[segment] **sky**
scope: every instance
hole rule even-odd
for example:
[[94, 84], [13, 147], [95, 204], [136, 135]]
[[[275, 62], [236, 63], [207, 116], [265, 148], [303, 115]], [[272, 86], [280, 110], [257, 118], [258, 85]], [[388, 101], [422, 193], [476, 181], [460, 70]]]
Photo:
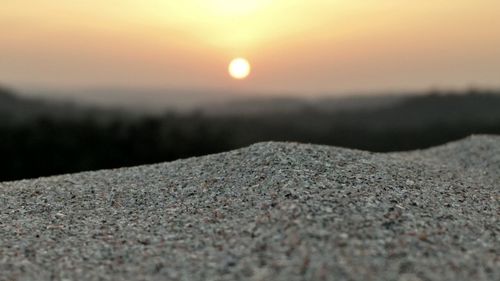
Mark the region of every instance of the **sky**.
[[[257, 0], [253, 1], [201, 0], [1, 0], [0, 15], [0, 83], [22, 88], [31, 87], [72, 89], [108, 87], [136, 88], [215, 89], [263, 92], [330, 93], [413, 89], [479, 87], [500, 87], [500, 1], [496, 0], [303, 0]], [[227, 66], [234, 57], [244, 57], [252, 64], [252, 72], [247, 79], [235, 80], [228, 75]]]

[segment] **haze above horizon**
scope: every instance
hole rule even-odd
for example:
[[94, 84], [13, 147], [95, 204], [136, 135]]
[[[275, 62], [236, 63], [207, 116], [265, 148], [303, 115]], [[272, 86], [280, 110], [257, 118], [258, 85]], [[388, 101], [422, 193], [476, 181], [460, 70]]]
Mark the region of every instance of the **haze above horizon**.
[[[130, 0], [108, 1], [4, 0], [0, 12], [0, 82], [17, 87], [74, 88], [98, 87], [227, 89], [236, 92], [335, 92], [425, 88], [429, 87], [456, 88], [472, 86], [500, 87], [500, 2], [492, 0], [420, 1], [367, 0], [363, 1], [331, 0], [313, 0], [309, 1], [285, 0], [225, 1], [221, 0], [149, 1]], [[245, 80], [232, 80], [227, 73], [227, 64], [235, 57], [245, 57], [252, 65], [252, 74]]]

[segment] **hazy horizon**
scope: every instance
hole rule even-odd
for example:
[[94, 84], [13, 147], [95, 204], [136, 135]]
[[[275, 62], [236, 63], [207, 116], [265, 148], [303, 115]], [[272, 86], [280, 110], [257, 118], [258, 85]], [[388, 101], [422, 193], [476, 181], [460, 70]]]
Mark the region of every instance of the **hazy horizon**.
[[349, 110], [364, 108], [376, 108], [388, 106], [420, 96], [426, 96], [437, 94], [441, 96], [452, 95], [460, 96], [471, 93], [488, 93], [498, 95], [500, 91], [498, 88], [473, 87], [463, 88], [434, 88], [406, 90], [329, 93], [310, 93], [306, 94], [297, 92], [232, 92], [228, 90], [173, 89], [159, 88], [151, 89], [129, 88], [103, 88], [69, 89], [20, 90], [7, 87], [20, 97], [62, 105], [67, 103], [88, 108], [115, 109], [121, 109], [131, 113], [162, 114], [169, 111], [180, 112], [202, 112], [210, 114], [244, 114], [259, 112], [284, 112], [307, 107], [328, 110], [344, 109]]
[[[29, 1], [25, 0], [3, 1], [0, 16], [2, 31], [0, 82], [14, 88], [65, 89], [73, 90], [110, 88], [121, 89], [179, 89], [183, 91], [223, 91], [235, 93], [288, 93], [303, 95], [380, 92], [440, 88], [462, 89], [471, 87], [492, 88], [500, 87], [500, 2], [491, 0], [467, 1], [439, 1], [427, 2], [378, 0], [358, 1], [329, 1], [267, 0], [249, 1], [191, 0], [179, 2], [167, 1], [141, 1], [133, 0], [104, 2], [93, 0], [64, 2], [52, 0]], [[239, 55], [251, 61], [253, 71], [247, 79], [237, 81], [228, 77], [227, 66], [230, 60]]]

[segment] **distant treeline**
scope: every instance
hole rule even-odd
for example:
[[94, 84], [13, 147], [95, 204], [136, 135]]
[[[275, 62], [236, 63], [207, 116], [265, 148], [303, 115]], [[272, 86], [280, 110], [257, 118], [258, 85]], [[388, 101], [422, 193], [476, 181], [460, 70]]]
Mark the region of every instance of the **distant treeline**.
[[199, 113], [182, 114], [168, 113], [159, 117], [145, 116], [125, 119], [122, 115], [107, 116], [105, 121], [97, 114], [83, 114], [78, 118], [65, 118], [60, 115], [42, 114], [21, 122], [9, 117], [8, 111], [2, 111], [2, 103], [11, 102], [17, 97], [0, 90], [0, 181], [28, 178], [57, 174], [160, 162], [230, 150], [261, 141], [291, 141], [332, 145], [380, 152], [406, 150], [430, 147], [473, 134], [500, 134], [500, 93], [473, 91], [466, 93], [437, 93], [410, 97], [390, 107], [367, 110], [329, 112], [308, 107], [303, 109], [284, 113], [270, 113], [240, 116], [236, 115], [209, 116]]

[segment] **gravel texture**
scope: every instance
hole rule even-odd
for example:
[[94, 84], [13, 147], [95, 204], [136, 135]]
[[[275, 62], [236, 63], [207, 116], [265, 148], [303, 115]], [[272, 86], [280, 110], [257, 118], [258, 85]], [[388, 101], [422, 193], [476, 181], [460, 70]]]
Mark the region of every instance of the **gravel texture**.
[[500, 137], [476, 136], [461, 141], [422, 151], [382, 154], [324, 146], [289, 143], [260, 143], [236, 151], [154, 165], [92, 172], [0, 184], [0, 280], [321, 280], [500, 280]]

